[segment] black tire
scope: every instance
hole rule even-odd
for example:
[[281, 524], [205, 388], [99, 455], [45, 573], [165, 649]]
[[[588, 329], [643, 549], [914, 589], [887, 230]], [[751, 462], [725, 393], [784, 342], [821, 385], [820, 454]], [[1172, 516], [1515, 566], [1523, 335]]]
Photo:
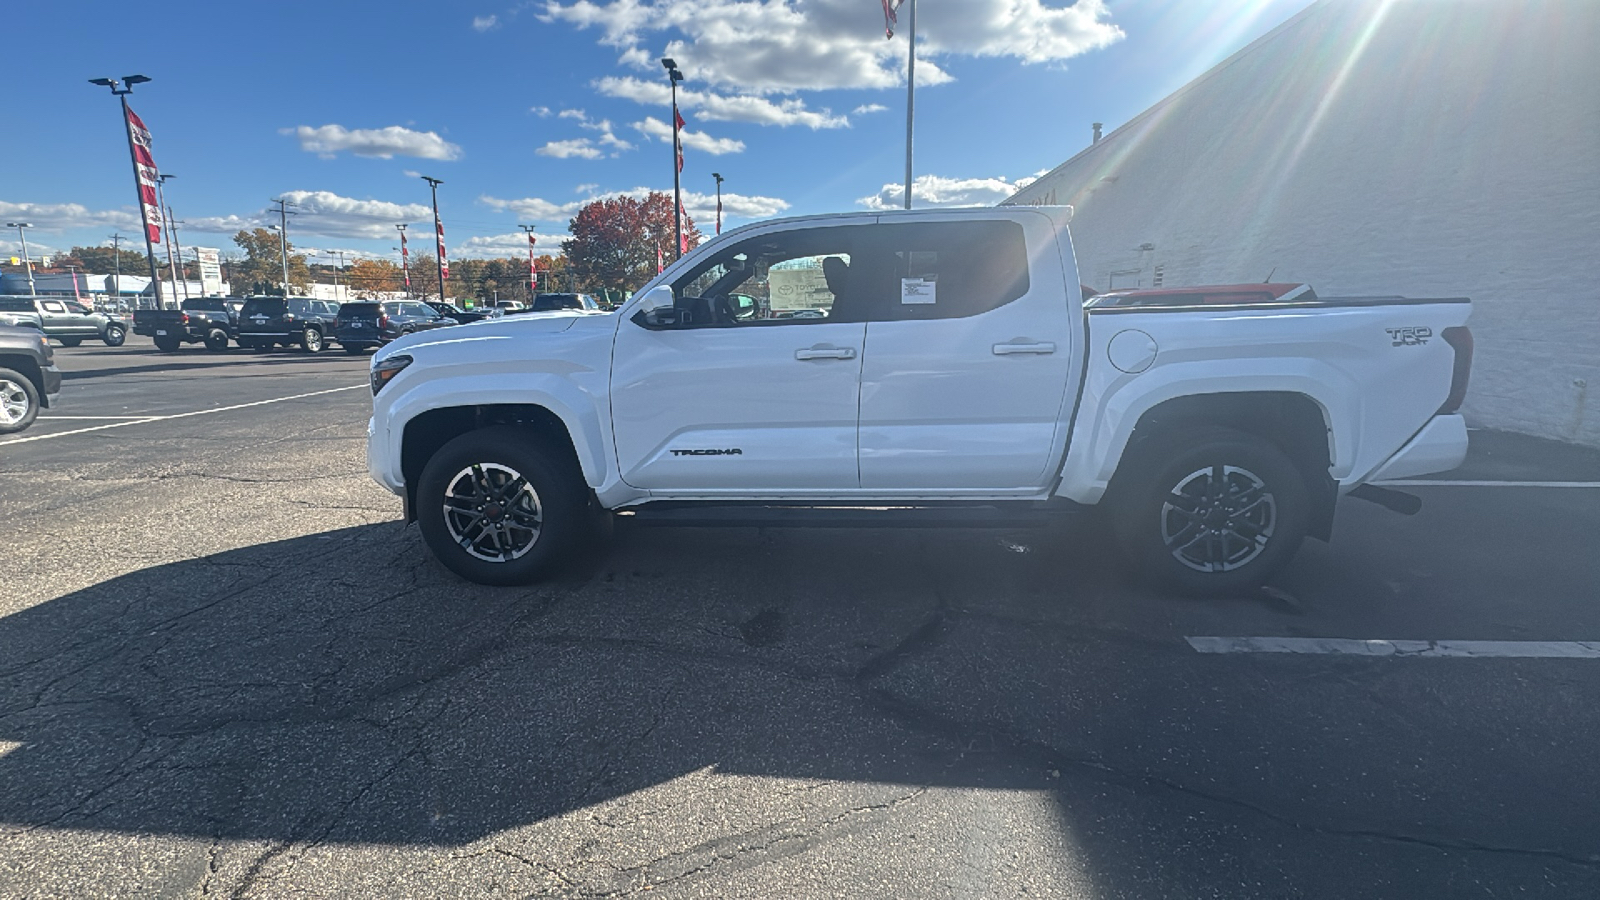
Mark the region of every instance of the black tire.
[[323, 333], [315, 327], [306, 327], [300, 336], [299, 345], [304, 352], [311, 353], [319, 353], [324, 347]]
[[65, 347], [77, 347], [82, 343], [83, 338], [79, 337], [62, 337], [56, 339]]
[[[568, 551], [591, 527], [583, 478], [570, 454], [553, 448], [534, 431], [513, 426], [495, 426], [463, 434], [444, 445], [427, 463], [417, 483], [416, 503], [419, 526], [426, 543], [442, 564], [467, 580], [486, 585], [520, 585], [545, 577], [568, 559]], [[500, 526], [499, 548], [491, 545], [490, 532], [479, 524], [489, 516]], [[500, 497], [492, 492], [512, 489]], [[477, 498], [486, 501], [473, 508]]]
[[1131, 469], [1117, 480], [1108, 499], [1116, 533], [1138, 576], [1188, 595], [1209, 596], [1245, 593], [1259, 588], [1291, 559], [1305, 538], [1310, 516], [1310, 495], [1304, 473], [1276, 445], [1256, 436], [1223, 427], [1199, 426], [1191, 433], [1175, 432], [1130, 453], [1123, 463]]
[[363, 353], [367, 348], [360, 345], [351, 345], [347, 344], [343, 345], [343, 349], [346, 353], [354, 355]]
[[103, 334], [102, 339], [105, 345], [111, 347], [118, 347], [124, 345], [126, 338], [126, 330], [122, 326], [114, 325], [109, 325]]
[[219, 328], [210, 330], [205, 336], [204, 341], [205, 347], [212, 352], [222, 352], [227, 350], [229, 345], [229, 339], [226, 331]]
[[23, 431], [36, 419], [40, 408], [40, 398], [36, 387], [26, 376], [7, 368], [0, 368], [0, 434], [8, 434]]
[[181, 348], [181, 341], [178, 337], [170, 336], [159, 336], [154, 338], [154, 342], [158, 349], [164, 352], [174, 352]]

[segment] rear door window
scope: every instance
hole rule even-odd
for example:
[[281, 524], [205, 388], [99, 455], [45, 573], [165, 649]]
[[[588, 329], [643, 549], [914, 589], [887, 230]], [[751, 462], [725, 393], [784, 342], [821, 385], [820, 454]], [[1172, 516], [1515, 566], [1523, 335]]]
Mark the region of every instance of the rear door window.
[[870, 247], [859, 266], [869, 321], [894, 321], [959, 318], [982, 314], [1023, 297], [1029, 290], [1028, 260], [1022, 227], [1019, 223], [1003, 221], [975, 221], [892, 224], [880, 225], [874, 232]]

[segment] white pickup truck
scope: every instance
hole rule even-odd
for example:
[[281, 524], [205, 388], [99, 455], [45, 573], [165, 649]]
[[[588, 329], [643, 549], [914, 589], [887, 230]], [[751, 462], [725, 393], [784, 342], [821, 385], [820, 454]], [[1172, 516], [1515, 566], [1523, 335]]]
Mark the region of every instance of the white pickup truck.
[[373, 357], [368, 459], [372, 477], [399, 496], [438, 560], [468, 580], [496, 584], [524, 583], [550, 571], [607, 510], [665, 523], [1014, 522], [1101, 506], [1138, 572], [1183, 592], [1209, 594], [1251, 589], [1289, 560], [1307, 535], [1329, 539], [1336, 499], [1353, 491], [1401, 511], [1414, 499], [1367, 483], [1452, 469], [1465, 457], [1468, 431], [1458, 414], [1471, 365], [1468, 300], [1289, 298], [1192, 306], [1083, 301], [1067, 226], [1071, 208], [999, 208], [810, 217], [759, 223], [714, 238], [669, 267], [614, 313], [568, 312], [498, 319], [401, 338]]

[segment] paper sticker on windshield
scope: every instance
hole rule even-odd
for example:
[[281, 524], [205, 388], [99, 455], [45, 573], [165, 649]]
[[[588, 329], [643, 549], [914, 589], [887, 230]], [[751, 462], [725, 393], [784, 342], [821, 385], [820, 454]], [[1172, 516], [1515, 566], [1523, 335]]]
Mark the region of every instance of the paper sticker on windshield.
[[932, 276], [920, 278], [902, 278], [902, 294], [901, 303], [906, 304], [936, 304], [936, 280]]

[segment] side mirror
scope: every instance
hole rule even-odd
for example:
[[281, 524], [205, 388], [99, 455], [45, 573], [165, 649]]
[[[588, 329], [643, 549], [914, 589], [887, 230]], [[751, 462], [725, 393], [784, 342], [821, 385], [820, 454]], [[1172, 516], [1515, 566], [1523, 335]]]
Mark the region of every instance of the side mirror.
[[633, 319], [637, 324], [647, 328], [667, 328], [679, 324], [678, 312], [675, 308], [675, 298], [671, 287], [667, 285], [659, 285], [644, 294]]

